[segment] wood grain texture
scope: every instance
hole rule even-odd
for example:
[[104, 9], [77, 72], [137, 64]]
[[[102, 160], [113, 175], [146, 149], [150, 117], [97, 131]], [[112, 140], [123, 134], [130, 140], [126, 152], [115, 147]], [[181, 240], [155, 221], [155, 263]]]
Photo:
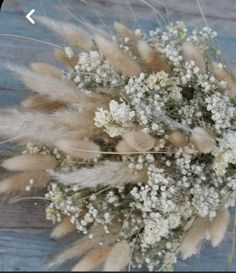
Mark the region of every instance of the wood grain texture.
[[[0, 34], [4, 33], [22, 35], [60, 44], [63, 42], [58, 37], [38, 24], [31, 25], [24, 17], [33, 7], [38, 15], [45, 15], [45, 11], [50, 17], [78, 23], [70, 16], [69, 11], [80, 20], [83, 18], [87, 21], [99, 26], [112, 33], [112, 21], [120, 21], [132, 27], [141, 27], [148, 30], [154, 28], [161, 23], [161, 18], [155, 14], [139, 0], [86, 0], [87, 5], [78, 0], [39, 0], [35, 1], [21, 0], [13, 0], [4, 2], [0, 19]], [[53, 255], [65, 247], [69, 242], [75, 240], [73, 236], [66, 240], [56, 241], [49, 238], [49, 234], [52, 224], [44, 219], [44, 203], [39, 201], [37, 205], [33, 202], [27, 201], [14, 204], [0, 204], [0, 270], [13, 271], [26, 271], [47, 270], [46, 265], [51, 260]], [[12, 38], [0, 36], [0, 107], [6, 107], [17, 105], [29, 92], [15, 75], [6, 70], [4, 66], [5, 62], [15, 62], [26, 65], [33, 61], [47, 61], [52, 64], [56, 64], [52, 54], [52, 47], [23, 39]], [[236, 42], [236, 0], [201, 0], [202, 8], [206, 16], [209, 26], [217, 30], [220, 35], [219, 40], [222, 47], [232, 60], [236, 60], [236, 52], [235, 48]], [[213, 249], [206, 242], [200, 256], [196, 256], [186, 261], [179, 261], [176, 266], [176, 270], [204, 270], [224, 270], [231, 242], [232, 235], [229, 231], [226, 238], [220, 247]], [[162, 3], [168, 8], [168, 15], [171, 20], [184, 20], [189, 27], [200, 27], [204, 24], [195, 0], [149, 0], [163, 17], [167, 19], [165, 8]], [[236, 258], [232, 269], [236, 270]], [[61, 5], [62, 1], [66, 6]]]

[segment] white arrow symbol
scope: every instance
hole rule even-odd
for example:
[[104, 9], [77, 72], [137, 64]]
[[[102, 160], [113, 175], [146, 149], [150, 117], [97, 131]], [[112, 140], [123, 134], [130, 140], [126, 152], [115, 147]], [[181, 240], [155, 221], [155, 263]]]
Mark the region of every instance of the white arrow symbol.
[[26, 16], [27, 19], [33, 24], [35, 24], [35, 22], [31, 17], [35, 11], [35, 9], [32, 9]]

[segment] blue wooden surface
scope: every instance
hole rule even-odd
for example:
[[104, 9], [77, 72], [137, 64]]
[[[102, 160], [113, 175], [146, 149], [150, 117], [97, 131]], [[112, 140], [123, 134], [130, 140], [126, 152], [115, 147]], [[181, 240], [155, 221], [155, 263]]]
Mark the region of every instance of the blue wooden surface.
[[[28, 201], [12, 205], [6, 204], [0, 204], [0, 271], [27, 271], [48, 270], [46, 266], [57, 252], [63, 249], [77, 237], [75, 235], [69, 238], [58, 241], [49, 238], [50, 230], [53, 225], [45, 220], [43, 204], [39, 202], [36, 206], [33, 202]], [[33, 61], [48, 61], [53, 64], [55, 62], [52, 56], [52, 48], [36, 43], [18, 39], [13, 39], [0, 37], [0, 107], [16, 105], [28, 92], [17, 77], [5, 69], [3, 64], [7, 61], [15, 62], [26, 65]], [[68, 21], [73, 21], [58, 0], [35, 0], [31, 1], [25, 0], [11, 0], [3, 5], [3, 10], [0, 16], [0, 33], [8, 33], [22, 35], [59, 43], [58, 38], [38, 25], [31, 25], [25, 18], [25, 14], [34, 7], [37, 14], [44, 14], [42, 4], [50, 17], [59, 18]], [[87, 7], [78, 0], [63, 0], [67, 7], [80, 18], [84, 17], [95, 24], [101, 24], [101, 18], [110, 28], [113, 18], [134, 26], [140, 25], [147, 29], [153, 28], [156, 24], [155, 17], [149, 10], [141, 5], [139, 0], [130, 0], [136, 13], [137, 21], [131, 15], [130, 10], [127, 6], [127, 0], [91, 0], [92, 6]], [[236, 42], [236, 0], [231, 0], [202, 0], [201, 3], [210, 26], [215, 28], [220, 34], [220, 43], [232, 60], [236, 60], [236, 52], [235, 48]], [[224, 271], [232, 239], [232, 234], [230, 230], [221, 246], [213, 249], [208, 243], [204, 244], [200, 256], [196, 256], [186, 261], [179, 261], [176, 266], [176, 270], [192, 271], [196, 270], [207, 271]], [[202, 20], [195, 0], [165, 0], [172, 20], [183, 19], [191, 27], [202, 26]], [[157, 5], [162, 14], [164, 14], [163, 6]], [[233, 270], [236, 270], [236, 259], [234, 259]], [[155, 5], [161, 1], [152, 0]], [[116, 3], [115, 8], [111, 7], [112, 2]], [[62, 269], [69, 269], [68, 265]]]

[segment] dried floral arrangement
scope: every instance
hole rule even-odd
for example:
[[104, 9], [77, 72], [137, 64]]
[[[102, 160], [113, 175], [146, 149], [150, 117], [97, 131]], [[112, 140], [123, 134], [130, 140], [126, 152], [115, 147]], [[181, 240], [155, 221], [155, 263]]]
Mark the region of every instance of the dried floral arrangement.
[[19, 195], [32, 194], [43, 189], [42, 194], [49, 204], [46, 210], [46, 218], [58, 224], [52, 232], [52, 237], [60, 238], [78, 230], [79, 238], [72, 246], [57, 256], [51, 266], [59, 265], [75, 258], [79, 259], [72, 271], [100, 269], [114, 271], [145, 267], [149, 270], [171, 270], [178, 256], [185, 259], [198, 252], [204, 239], [211, 241], [213, 248], [221, 242], [227, 229], [230, 216], [227, 208], [235, 204], [236, 174], [236, 75], [231, 72], [217, 43], [217, 33], [207, 27], [189, 32], [183, 22], [177, 22], [147, 33], [137, 30], [133, 31], [120, 23], [115, 23], [116, 36], [111, 37], [99, 30], [92, 38], [77, 26], [40, 17], [39, 21], [66, 39], [65, 48], [55, 48], [55, 57], [65, 65], [64, 71], [46, 63], [31, 63], [31, 69], [8, 63], [7, 68], [17, 73], [34, 94], [23, 101], [20, 108], [2, 109], [0, 113], [0, 136], [18, 144], [17, 154], [2, 161], [2, 167], [14, 173], [0, 183], [0, 193], [6, 195]]

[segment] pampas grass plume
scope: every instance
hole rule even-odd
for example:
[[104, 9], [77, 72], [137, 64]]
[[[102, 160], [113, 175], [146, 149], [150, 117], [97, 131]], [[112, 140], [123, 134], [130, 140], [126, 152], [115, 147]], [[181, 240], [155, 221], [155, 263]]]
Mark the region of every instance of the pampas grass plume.
[[223, 239], [225, 235], [229, 223], [230, 217], [230, 215], [228, 210], [224, 208], [218, 210], [215, 217], [210, 221], [209, 228], [210, 239], [213, 247], [215, 247], [219, 245]]
[[90, 271], [95, 269], [102, 264], [105, 260], [110, 250], [110, 246], [104, 245], [100, 246], [99, 246], [89, 251], [81, 261], [76, 265], [72, 268], [72, 271]]
[[140, 65], [128, 56], [121, 51], [118, 47], [118, 46], [111, 42], [101, 36], [96, 35], [94, 39], [98, 47], [98, 48], [114, 67], [117, 71], [122, 73], [128, 77], [139, 75], [142, 71], [142, 69]]
[[128, 264], [130, 260], [130, 247], [128, 243], [124, 241], [125, 242], [119, 242], [114, 245], [108, 255], [105, 262], [103, 270], [106, 271], [120, 271], [124, 269]]
[[95, 187], [101, 185], [106, 186], [112, 186], [123, 185], [129, 183], [145, 183], [147, 180], [147, 176], [146, 169], [139, 170], [136, 174], [131, 170], [126, 162], [122, 162], [104, 161], [103, 163], [92, 168], [88, 168], [86, 167], [82, 168], [77, 171], [66, 174], [61, 173], [52, 171], [51, 174], [59, 183], [66, 185], [76, 185], [81, 188], [90, 187]]
[[124, 140], [128, 145], [129, 146], [136, 151], [141, 152], [145, 152], [150, 150], [154, 147], [155, 143], [155, 139], [151, 136], [141, 131], [132, 131], [127, 133], [126, 133], [122, 136]]
[[42, 155], [36, 154], [34, 155], [22, 155], [7, 159], [2, 162], [1, 166], [6, 169], [13, 171], [33, 171], [42, 170], [53, 169], [56, 167], [57, 163], [56, 159], [48, 155]]
[[91, 141], [87, 140], [60, 140], [55, 143], [55, 144], [59, 149], [73, 157], [80, 158], [84, 160], [90, 160], [95, 159], [98, 155], [99, 150], [100, 152], [100, 147], [96, 144]]
[[190, 139], [191, 141], [196, 147], [200, 152], [205, 154], [207, 153], [211, 153], [216, 147], [216, 142], [214, 138], [208, 133], [206, 129], [199, 127], [195, 127], [192, 131], [192, 133]]

